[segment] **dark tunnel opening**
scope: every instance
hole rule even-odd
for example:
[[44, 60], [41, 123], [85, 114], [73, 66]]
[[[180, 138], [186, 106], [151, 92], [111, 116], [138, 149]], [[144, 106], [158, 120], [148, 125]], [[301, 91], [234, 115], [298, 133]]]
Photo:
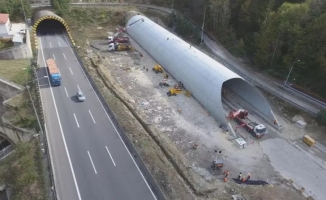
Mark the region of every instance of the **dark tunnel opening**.
[[43, 19], [38, 25], [36, 31], [38, 36], [39, 35], [49, 35], [62, 34], [66, 34], [66, 32], [67, 32], [65, 27], [60, 21], [53, 19]]

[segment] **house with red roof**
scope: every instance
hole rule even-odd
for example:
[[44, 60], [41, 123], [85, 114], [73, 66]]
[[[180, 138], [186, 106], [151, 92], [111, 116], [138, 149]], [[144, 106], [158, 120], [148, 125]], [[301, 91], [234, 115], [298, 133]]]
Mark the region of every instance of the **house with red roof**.
[[9, 17], [9, 14], [1, 13], [0, 14], [0, 37], [2, 36], [6, 36], [8, 35], [10, 31], [11, 25]]

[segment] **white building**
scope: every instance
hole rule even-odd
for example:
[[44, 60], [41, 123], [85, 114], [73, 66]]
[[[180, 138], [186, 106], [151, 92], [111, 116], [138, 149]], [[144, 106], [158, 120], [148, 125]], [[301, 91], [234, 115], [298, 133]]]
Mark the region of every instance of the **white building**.
[[11, 25], [9, 17], [9, 14], [0, 13], [0, 38], [3, 37], [8, 37], [10, 31]]

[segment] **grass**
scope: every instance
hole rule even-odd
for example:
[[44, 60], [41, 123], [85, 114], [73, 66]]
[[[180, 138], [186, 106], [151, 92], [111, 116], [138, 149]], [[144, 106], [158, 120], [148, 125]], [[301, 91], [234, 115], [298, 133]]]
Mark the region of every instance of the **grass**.
[[42, 157], [39, 146], [38, 141], [34, 140], [29, 143], [24, 143], [18, 144], [16, 150], [3, 160], [0, 163], [0, 179], [1, 183], [5, 183], [12, 188], [12, 194], [11, 199], [16, 200], [38, 200], [45, 199], [44, 181], [43, 176], [42, 169]]
[[[106, 40], [107, 36], [108, 36], [107, 32], [115, 32], [115, 28], [119, 25], [117, 24], [124, 25], [124, 18], [125, 10], [127, 9], [134, 10], [138, 9], [131, 7], [121, 7], [118, 6], [114, 7], [110, 7], [110, 11], [106, 8], [89, 8], [85, 9], [79, 8], [72, 8], [70, 13], [63, 17], [69, 26], [72, 36], [75, 41], [76, 45], [85, 48], [85, 41], [98, 40]], [[86, 55], [85, 53], [79, 50], [80, 56]]]
[[25, 59], [21, 59], [23, 60], [0, 60], [0, 77], [11, 81], [17, 84], [24, 85], [29, 79], [29, 60]]
[[[8, 121], [10, 123], [21, 128], [35, 128], [36, 120], [31, 104], [28, 92], [26, 90], [20, 94], [11, 98], [7, 103], [13, 107], [13, 109], [8, 109], [4, 116]], [[17, 84], [24, 86], [27, 82], [31, 80], [32, 77], [29, 65], [29, 60], [25, 59], [26, 60], [0, 60], [0, 77], [11, 81]]]
[[8, 41], [0, 40], [0, 51], [2, 51], [10, 48], [14, 46], [14, 43], [12, 41]]

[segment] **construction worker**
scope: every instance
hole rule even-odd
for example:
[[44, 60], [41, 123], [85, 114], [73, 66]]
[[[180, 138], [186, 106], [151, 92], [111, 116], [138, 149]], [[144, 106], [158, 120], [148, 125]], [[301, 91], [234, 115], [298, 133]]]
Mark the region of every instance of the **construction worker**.
[[238, 175], [238, 179], [241, 180], [242, 173], [240, 172]]
[[225, 178], [228, 178], [229, 172], [227, 169], [226, 172], [225, 170], [223, 174], [225, 175]]
[[249, 172], [246, 180], [249, 180], [251, 176], [251, 174]]

